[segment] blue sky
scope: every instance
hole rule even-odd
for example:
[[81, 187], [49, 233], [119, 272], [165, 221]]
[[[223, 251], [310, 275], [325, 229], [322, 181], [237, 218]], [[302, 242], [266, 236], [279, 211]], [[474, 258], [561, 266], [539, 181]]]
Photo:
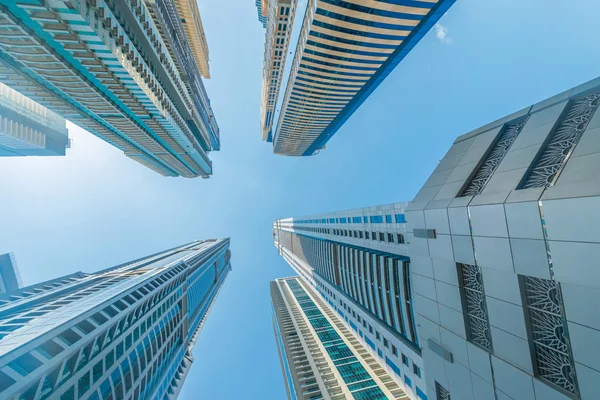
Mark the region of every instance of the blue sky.
[[600, 4], [597, 0], [458, 0], [445, 16], [348, 121], [317, 157], [297, 159], [271, 155], [271, 146], [260, 141], [259, 118], [264, 32], [257, 19], [253, 0], [199, 0], [210, 51], [212, 78], [206, 84], [221, 131], [222, 151], [211, 154], [215, 173], [210, 180], [161, 177], [132, 161], [107, 144], [71, 125], [73, 144], [66, 157], [0, 159], [0, 252], [15, 252], [25, 285], [81, 270], [91, 272], [196, 239], [232, 237], [232, 270], [194, 351], [195, 360], [180, 399], [285, 399], [285, 393], [272, 329], [268, 281], [293, 274], [272, 245], [271, 224], [274, 219], [412, 199], [457, 136], [599, 75], [600, 61], [597, 27]]

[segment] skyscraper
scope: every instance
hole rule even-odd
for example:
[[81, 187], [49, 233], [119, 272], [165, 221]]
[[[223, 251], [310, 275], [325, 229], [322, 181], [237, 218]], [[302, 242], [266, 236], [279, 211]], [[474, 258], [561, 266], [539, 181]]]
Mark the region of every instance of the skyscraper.
[[[263, 78], [260, 116], [261, 120], [262, 140], [272, 141], [271, 130], [276, 102], [281, 83], [280, 79], [289, 45], [289, 38], [291, 18], [294, 14], [294, 7], [296, 2], [293, 0], [265, 0], [263, 5], [268, 8], [261, 8], [266, 29], [265, 36], [265, 44], [263, 68]], [[268, 20], [269, 24], [265, 24]]]
[[0, 294], [0, 399], [157, 399], [174, 399], [180, 390], [193, 360], [191, 352], [213, 303], [231, 267], [230, 260], [229, 239], [197, 241], [94, 273], [76, 273], [60, 278]]
[[258, 21], [262, 24], [264, 28], [266, 28], [266, 24], [267, 18], [265, 12], [265, 11], [267, 7], [267, 2], [270, 0], [256, 0], [255, 4], [257, 9]]
[[261, 132], [263, 140], [273, 143], [273, 153], [291, 156], [310, 156], [318, 152], [362, 103], [421, 39], [455, 1], [453, 0], [413, 2], [354, 0], [269, 0], [266, 25], [267, 29], [263, 78], [263, 91], [261, 109]]
[[20, 2], [0, 0], [0, 81], [63, 117], [91, 132], [124, 152], [127, 156], [165, 176], [208, 177], [213, 171], [207, 152], [219, 149], [219, 131], [200, 74], [208, 76], [208, 50], [195, 0], [84, 1]]
[[600, 254], [600, 191], [600, 79], [596, 79], [526, 108], [458, 137], [405, 212], [407, 223], [406, 239], [410, 256], [415, 309], [429, 392], [440, 400], [537, 399], [597, 399], [600, 379], [600, 316], [597, 305], [600, 300], [600, 276], [596, 265]]
[[271, 295], [273, 307], [273, 323], [289, 400], [304, 399], [355, 399], [376, 400], [409, 399], [399, 386], [375, 360], [344, 324], [341, 320], [311, 286], [299, 278], [285, 278], [271, 282]]
[[387, 205], [323, 214], [302, 218], [290, 218], [277, 220], [273, 226], [274, 243], [280, 254], [307, 284], [316, 288], [323, 301], [340, 316], [343, 322], [370, 354], [411, 399], [426, 399], [426, 384], [424, 379], [420, 345], [413, 313], [410, 265], [405, 238], [406, 226], [404, 212], [407, 203], [396, 203]]
[[0, 156], [56, 156], [65, 155], [65, 150], [69, 144], [68, 134], [65, 119], [57, 115], [0, 82]]

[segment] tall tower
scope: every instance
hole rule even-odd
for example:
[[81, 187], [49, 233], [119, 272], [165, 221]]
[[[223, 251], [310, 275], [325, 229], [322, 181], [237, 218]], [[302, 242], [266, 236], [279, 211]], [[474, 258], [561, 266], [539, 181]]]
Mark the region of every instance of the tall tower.
[[303, 217], [277, 220], [273, 226], [274, 243], [280, 254], [309, 286], [316, 287], [320, 297], [329, 307], [340, 315], [344, 323], [371, 355], [411, 399], [425, 399], [426, 391], [420, 347], [413, 311], [410, 272], [410, 261], [405, 240], [406, 226], [404, 212], [407, 203], [396, 203], [387, 205]]
[[321, 0], [270, 0], [261, 2], [263, 15], [267, 3], [265, 52], [261, 112], [261, 133], [263, 140], [273, 143], [273, 153], [290, 156], [309, 156], [317, 153], [376, 88], [452, 5], [454, 0], [413, 1]]
[[408, 250], [410, 254], [415, 310], [430, 396], [438, 400], [565, 399], [597, 399], [600, 379], [600, 316], [597, 305], [600, 300], [600, 276], [597, 261], [600, 256], [600, 173], [600, 79], [596, 79], [516, 112], [458, 137], [406, 210]]
[[69, 145], [68, 133], [65, 119], [59, 116], [0, 82], [0, 156], [60, 156], [65, 155], [65, 150]]
[[127, 156], [165, 176], [206, 177], [212, 174], [212, 165], [207, 153], [219, 149], [219, 131], [200, 75], [208, 76], [208, 51], [195, 1], [171, 0], [144, 0], [126, 1], [104, 0], [65, 0], [38, 2], [19, 2], [0, 0], [0, 81], [59, 115], [78, 125], [123, 151]]
[[231, 270], [229, 239], [197, 241], [94, 273], [76, 273], [60, 278], [0, 294], [0, 398], [9, 399], [133, 399], [175, 398], [179, 392], [193, 360], [191, 351], [227, 274]]
[[379, 364], [342, 322], [343, 314], [337, 315], [317, 293], [316, 289], [299, 278], [285, 278], [271, 282], [271, 295], [273, 307], [273, 322], [289, 400], [313, 398], [330, 399], [361, 399], [376, 400], [409, 399], [399, 386]]

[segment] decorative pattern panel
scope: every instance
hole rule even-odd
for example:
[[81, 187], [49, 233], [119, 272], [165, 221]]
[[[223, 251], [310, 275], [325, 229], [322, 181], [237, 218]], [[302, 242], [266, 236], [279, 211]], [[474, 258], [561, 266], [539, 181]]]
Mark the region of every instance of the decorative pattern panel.
[[522, 185], [520, 189], [544, 187], [547, 187], [555, 183], [563, 167], [582, 134], [585, 130], [589, 121], [600, 104], [600, 92], [598, 92], [573, 102], [570, 106], [565, 116], [545, 147], [541, 155], [537, 160], [529, 175]]
[[436, 400], [451, 400], [450, 394], [451, 393], [447, 390], [437, 382], [435, 382], [436, 398]]
[[539, 278], [523, 277], [525, 297], [527, 307], [528, 325], [533, 346], [533, 355], [536, 367], [536, 376], [549, 382], [571, 393], [576, 394], [576, 378], [570, 348], [570, 344], [566, 327], [566, 321], [563, 314], [562, 300], [560, 290], [554, 281]]
[[464, 307], [466, 328], [468, 340], [482, 347], [491, 352], [492, 350], [492, 342], [489, 325], [489, 321], [481, 272], [480, 268], [472, 265], [458, 263], [458, 267], [461, 280], [461, 293], [463, 300]]
[[488, 154], [480, 167], [467, 186], [459, 197], [468, 196], [474, 196], [480, 194], [483, 189], [512, 145], [525, 124], [527, 119], [525, 119], [518, 122], [507, 125], [504, 127], [497, 141], [493, 144], [493, 148]]

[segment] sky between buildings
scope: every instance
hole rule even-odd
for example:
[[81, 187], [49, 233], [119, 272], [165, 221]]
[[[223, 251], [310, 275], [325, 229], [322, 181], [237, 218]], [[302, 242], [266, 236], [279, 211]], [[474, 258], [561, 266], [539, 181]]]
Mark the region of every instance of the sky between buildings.
[[459, 0], [348, 121], [317, 157], [289, 158], [272, 155], [271, 145], [260, 142], [259, 103], [261, 90], [264, 34], [252, 0], [200, 0], [200, 7], [210, 49], [212, 78], [205, 83], [221, 130], [222, 150], [211, 154], [215, 174], [208, 180], [163, 177], [126, 158], [121, 152], [73, 125], [69, 126], [73, 144], [66, 157], [0, 159], [0, 253], [15, 251], [25, 285], [78, 271], [92, 272], [197, 239], [232, 237], [232, 270], [194, 350], [195, 361], [180, 397], [184, 399], [285, 399], [285, 394], [272, 327], [268, 281], [293, 274], [272, 245], [271, 223], [277, 218], [325, 212], [412, 199], [457, 136], [600, 75], [600, 50], [597, 25], [600, 3], [596, 0]]

